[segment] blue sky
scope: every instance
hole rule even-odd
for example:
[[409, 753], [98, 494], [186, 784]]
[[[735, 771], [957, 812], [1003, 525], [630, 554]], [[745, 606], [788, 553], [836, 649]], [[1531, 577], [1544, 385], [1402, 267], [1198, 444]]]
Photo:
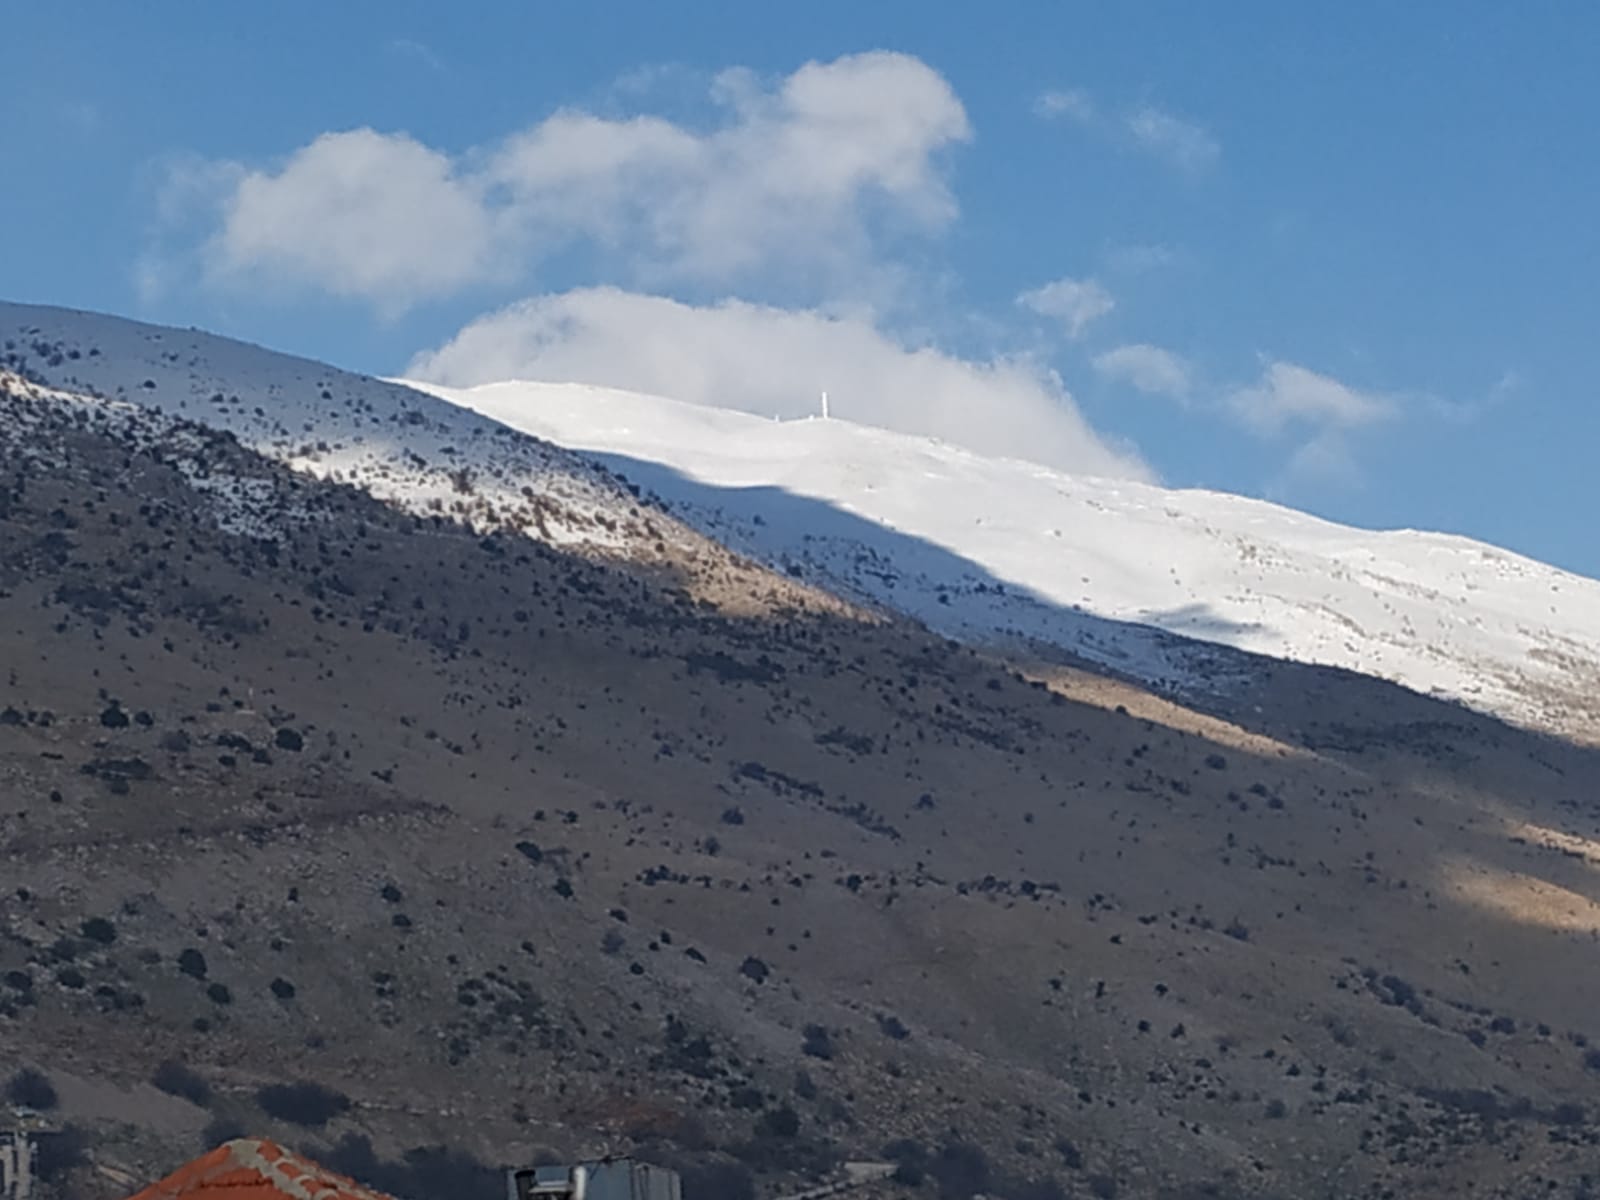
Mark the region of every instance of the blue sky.
[[[871, 419], [1074, 466], [1267, 496], [1344, 522], [1455, 530], [1600, 577], [1600, 416], [1590, 359], [1599, 323], [1600, 84], [1592, 70], [1600, 10], [1586, 3], [1264, 4], [620, 4], [532, 3], [73, 3], [7, 12], [8, 69], [0, 76], [0, 294], [197, 326], [376, 373], [422, 368], [469, 383], [492, 372], [576, 375], [716, 402], [785, 407], [761, 369], [805, 403], [818, 383]], [[1072, 418], [1043, 430], [1052, 405]]]

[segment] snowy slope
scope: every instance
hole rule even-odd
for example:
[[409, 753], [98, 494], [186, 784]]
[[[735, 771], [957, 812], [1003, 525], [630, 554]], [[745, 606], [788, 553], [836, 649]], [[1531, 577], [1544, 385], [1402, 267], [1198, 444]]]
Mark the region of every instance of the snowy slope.
[[[1061, 475], [1027, 463], [983, 458], [937, 442], [833, 421], [777, 422], [650, 397], [573, 385], [505, 384], [461, 391], [375, 380], [217, 337], [60, 309], [0, 303], [0, 365], [48, 386], [40, 401], [98, 406], [97, 419], [129, 423], [141, 410], [185, 418], [232, 433], [241, 443], [299, 471], [348, 483], [422, 516], [435, 515], [612, 553], [635, 554], [678, 531], [641, 505], [616, 473], [666, 499], [680, 518], [720, 541], [846, 596], [910, 614], [950, 635], [977, 642], [1030, 638], [1173, 689], [1226, 687], [1247, 681], [1252, 664], [1215, 646], [1354, 669], [1466, 701], [1504, 716], [1565, 730], [1600, 731], [1600, 584], [1464, 539], [1429, 534], [1361, 532], [1239, 497]], [[249, 505], [250, 480], [196, 479], [225, 500], [252, 531], [283, 517]]]
[[416, 391], [220, 337], [70, 310], [0, 302], [0, 369], [14, 370], [67, 396], [104, 399], [108, 412], [127, 404], [229, 431], [244, 445], [303, 473], [352, 484], [422, 516], [436, 515], [470, 523], [480, 529], [512, 527], [557, 544], [577, 543], [623, 551], [657, 534], [645, 529], [632, 495], [593, 462]]
[[1223, 685], [1245, 660], [1211, 656], [1189, 639], [1372, 674], [1517, 719], [1565, 729], [1600, 728], [1600, 584], [1462, 537], [1406, 531], [1372, 532], [1339, 526], [1270, 504], [1228, 495], [1062, 475], [1029, 463], [983, 458], [931, 440], [829, 420], [782, 422], [607, 389], [512, 382], [459, 391], [417, 384], [476, 412], [571, 448], [595, 453], [615, 470], [667, 499], [678, 514], [717, 538], [827, 586], [912, 614], [951, 636], [980, 641], [1022, 637], [1048, 642], [1153, 682], [1179, 689]]

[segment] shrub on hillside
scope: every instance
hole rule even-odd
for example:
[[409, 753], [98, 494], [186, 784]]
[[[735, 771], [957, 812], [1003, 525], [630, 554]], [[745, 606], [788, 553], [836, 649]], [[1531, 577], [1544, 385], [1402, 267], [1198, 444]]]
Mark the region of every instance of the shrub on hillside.
[[161, 1063], [151, 1077], [152, 1084], [164, 1093], [185, 1099], [196, 1105], [205, 1106], [210, 1098], [209, 1085], [198, 1075], [181, 1062], [169, 1059]]
[[806, 1025], [803, 1032], [802, 1052], [806, 1055], [824, 1060], [831, 1060], [835, 1055], [830, 1032], [827, 1027], [814, 1023]]
[[696, 1200], [755, 1200], [755, 1187], [753, 1173], [740, 1162], [695, 1164], [682, 1172], [683, 1194]]
[[58, 1131], [41, 1135], [37, 1142], [37, 1155], [34, 1166], [36, 1176], [42, 1181], [51, 1182], [70, 1170], [87, 1164], [88, 1137], [77, 1125], [68, 1124]]
[[233, 1140], [246, 1136], [246, 1129], [238, 1121], [225, 1117], [217, 1117], [208, 1123], [201, 1133], [201, 1148], [209, 1150]]
[[990, 1191], [991, 1169], [986, 1154], [977, 1146], [962, 1141], [952, 1141], [945, 1144], [927, 1166], [928, 1173], [936, 1182], [941, 1196], [947, 1200], [966, 1200], [971, 1196]]
[[321, 1127], [350, 1108], [350, 1099], [341, 1092], [310, 1081], [302, 1081], [294, 1083], [263, 1086], [256, 1092], [256, 1100], [264, 1112], [273, 1118], [308, 1127]]
[[321, 1156], [327, 1166], [364, 1184], [399, 1196], [432, 1196], [457, 1198], [461, 1200], [497, 1200], [504, 1195], [504, 1178], [500, 1171], [482, 1163], [464, 1151], [446, 1146], [415, 1147], [405, 1152], [400, 1161], [382, 1160], [375, 1154], [368, 1137], [348, 1134]]
[[11, 1104], [43, 1112], [54, 1109], [60, 1100], [51, 1081], [41, 1072], [32, 1068], [25, 1068], [15, 1073], [8, 1082], [6, 1092]]

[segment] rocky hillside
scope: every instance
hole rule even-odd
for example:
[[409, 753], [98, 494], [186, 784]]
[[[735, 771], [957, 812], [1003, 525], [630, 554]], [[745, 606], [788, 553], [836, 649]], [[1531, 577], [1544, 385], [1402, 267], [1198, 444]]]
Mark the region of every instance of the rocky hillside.
[[[274, 1135], [401, 1196], [497, 1196], [499, 1163], [628, 1149], [690, 1168], [691, 1196], [732, 1200], [824, 1175], [844, 1157], [894, 1157], [905, 1197], [1584, 1196], [1600, 1186], [1599, 1024], [1597, 756], [1359, 675], [1265, 662], [1251, 693], [1198, 710], [1089, 672], [982, 656], [914, 626], [867, 617], [674, 528], [646, 562], [621, 564], [524, 536], [528, 523], [393, 506], [336, 478], [297, 474], [226, 432], [11, 375], [0, 398], [0, 1061], [7, 1087], [57, 1125], [47, 1166], [58, 1195], [119, 1196], [238, 1129]], [[552, 526], [589, 519], [578, 491], [540, 501]]]

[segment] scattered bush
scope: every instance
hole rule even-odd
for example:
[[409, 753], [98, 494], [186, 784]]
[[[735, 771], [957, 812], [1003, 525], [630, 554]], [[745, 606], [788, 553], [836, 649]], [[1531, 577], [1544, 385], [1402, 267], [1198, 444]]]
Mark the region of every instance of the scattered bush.
[[201, 1144], [203, 1149], [212, 1149], [223, 1144], [246, 1136], [246, 1129], [238, 1122], [230, 1118], [218, 1117], [208, 1123], [201, 1133]]
[[937, 1156], [928, 1163], [928, 1173], [934, 1180], [944, 1200], [966, 1200], [979, 1193], [986, 1193], [990, 1190], [991, 1170], [987, 1157], [978, 1146], [959, 1141], [952, 1141], [943, 1146]]
[[6, 1094], [12, 1104], [41, 1112], [51, 1111], [59, 1104], [59, 1098], [51, 1081], [41, 1072], [32, 1068], [25, 1068], [16, 1072], [7, 1083]]
[[77, 1125], [68, 1124], [58, 1131], [40, 1135], [37, 1141], [37, 1155], [34, 1168], [36, 1176], [42, 1181], [51, 1182], [70, 1170], [87, 1164], [88, 1137]]
[[832, 1060], [834, 1053], [830, 1032], [826, 1027], [819, 1024], [808, 1024], [803, 1031], [802, 1051], [805, 1055], [825, 1060]]
[[151, 1077], [152, 1084], [164, 1093], [185, 1099], [198, 1106], [205, 1106], [210, 1100], [210, 1086], [197, 1074], [179, 1061], [169, 1059], [161, 1063]]
[[886, 1036], [894, 1040], [904, 1040], [910, 1037], [910, 1031], [897, 1017], [891, 1014], [881, 1014], [876, 1017], [880, 1031]]
[[350, 1099], [342, 1093], [311, 1081], [301, 1081], [291, 1084], [268, 1085], [257, 1090], [256, 1102], [269, 1117], [307, 1127], [321, 1127], [350, 1108]]
[[1064, 1165], [1071, 1170], [1080, 1170], [1084, 1163], [1083, 1155], [1073, 1142], [1063, 1136], [1056, 1141], [1055, 1148], [1060, 1156]]
[[692, 1165], [681, 1172], [683, 1194], [696, 1200], [755, 1200], [754, 1178], [750, 1170], [742, 1164], [730, 1162]]
[[501, 1172], [480, 1162], [468, 1153], [452, 1147], [430, 1146], [415, 1147], [405, 1152], [401, 1161], [380, 1160], [366, 1137], [349, 1133], [321, 1156], [329, 1167], [366, 1185], [396, 1195], [495, 1199], [503, 1195], [504, 1178]]
[[109, 945], [116, 941], [117, 934], [114, 924], [106, 918], [100, 917], [93, 917], [84, 921], [79, 928], [83, 937], [103, 945]]
[[793, 1108], [786, 1105], [767, 1112], [755, 1123], [756, 1136], [778, 1138], [792, 1138], [798, 1135], [800, 1124], [798, 1115]]

